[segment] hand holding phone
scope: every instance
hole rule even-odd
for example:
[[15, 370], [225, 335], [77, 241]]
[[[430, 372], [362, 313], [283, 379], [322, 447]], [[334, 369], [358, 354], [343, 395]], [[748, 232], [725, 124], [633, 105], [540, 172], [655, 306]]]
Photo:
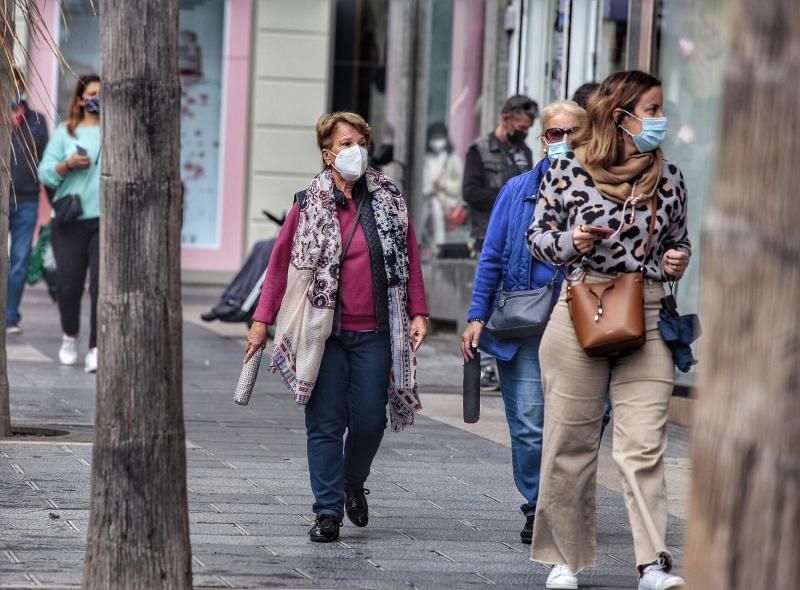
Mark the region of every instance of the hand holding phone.
[[615, 233], [615, 230], [609, 227], [601, 226], [587, 226], [586, 229], [589, 233], [595, 234], [603, 239], [605, 239], [609, 237]]
[[87, 151], [82, 145], [78, 144], [76, 144], [76, 146], [75, 150], [77, 154], [83, 156], [87, 156]]

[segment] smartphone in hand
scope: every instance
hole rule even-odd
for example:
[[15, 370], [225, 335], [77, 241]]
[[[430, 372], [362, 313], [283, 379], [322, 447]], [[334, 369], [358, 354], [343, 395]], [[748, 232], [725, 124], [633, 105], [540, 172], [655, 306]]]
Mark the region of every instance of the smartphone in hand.
[[609, 227], [601, 226], [588, 226], [586, 229], [588, 232], [594, 234], [603, 239], [607, 238], [614, 234], [616, 230]]
[[87, 155], [87, 150], [82, 145], [78, 144], [76, 144], [76, 146], [75, 150], [78, 155], [85, 156]]

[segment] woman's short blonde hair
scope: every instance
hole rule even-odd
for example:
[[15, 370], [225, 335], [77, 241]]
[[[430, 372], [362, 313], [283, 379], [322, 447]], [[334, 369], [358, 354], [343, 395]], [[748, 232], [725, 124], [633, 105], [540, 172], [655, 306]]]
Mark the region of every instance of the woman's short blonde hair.
[[586, 126], [587, 120], [587, 111], [572, 100], [562, 100], [560, 101], [555, 101], [546, 105], [541, 111], [541, 121], [542, 135], [548, 129], [550, 120], [559, 113], [566, 113], [572, 115], [578, 119], [580, 127]]
[[368, 147], [371, 145], [371, 129], [368, 123], [361, 115], [351, 112], [332, 112], [324, 115], [320, 117], [316, 125], [317, 141], [320, 150], [327, 149], [331, 149], [333, 142], [333, 134], [338, 124], [343, 123], [351, 125], [366, 138]]

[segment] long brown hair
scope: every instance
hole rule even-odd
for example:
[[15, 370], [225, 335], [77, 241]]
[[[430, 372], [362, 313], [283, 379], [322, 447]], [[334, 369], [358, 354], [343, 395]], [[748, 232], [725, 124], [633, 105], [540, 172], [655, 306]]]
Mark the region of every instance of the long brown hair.
[[80, 76], [76, 85], [74, 93], [69, 105], [68, 114], [68, 118], [66, 124], [66, 128], [69, 134], [74, 137], [76, 128], [85, 116], [84, 107], [81, 103], [82, 96], [89, 84], [96, 82], [100, 84], [100, 77], [95, 74], [88, 74]]
[[571, 139], [572, 149], [585, 146], [584, 163], [589, 166], [599, 165], [603, 168], [608, 168], [619, 163], [622, 152], [623, 139], [617, 123], [612, 116], [615, 109], [620, 108], [632, 113], [636, 104], [642, 95], [653, 87], [661, 87], [661, 81], [648, 73], [637, 70], [616, 72], [608, 76], [590, 99], [587, 106], [588, 124], [580, 128]]

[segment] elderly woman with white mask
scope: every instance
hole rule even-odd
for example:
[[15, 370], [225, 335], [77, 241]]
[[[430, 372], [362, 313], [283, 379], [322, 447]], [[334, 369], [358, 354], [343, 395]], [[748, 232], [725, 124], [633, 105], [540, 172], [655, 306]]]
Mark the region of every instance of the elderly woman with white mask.
[[258, 306], [248, 338], [246, 359], [267, 345], [267, 325], [276, 325], [270, 370], [281, 375], [297, 404], [305, 408], [308, 461], [316, 521], [309, 533], [313, 542], [329, 542], [337, 540], [344, 512], [355, 526], [367, 526], [368, 518], [365, 483], [387, 424], [387, 404], [393, 431], [414, 423], [414, 415], [421, 407], [417, 393], [414, 354], [427, 335], [427, 307], [415, 233], [403, 199], [394, 183], [379, 171], [367, 166], [371, 129], [365, 120], [355, 113], [339, 112], [322, 116], [317, 124], [317, 140], [325, 168], [299, 193], [274, 246]]

